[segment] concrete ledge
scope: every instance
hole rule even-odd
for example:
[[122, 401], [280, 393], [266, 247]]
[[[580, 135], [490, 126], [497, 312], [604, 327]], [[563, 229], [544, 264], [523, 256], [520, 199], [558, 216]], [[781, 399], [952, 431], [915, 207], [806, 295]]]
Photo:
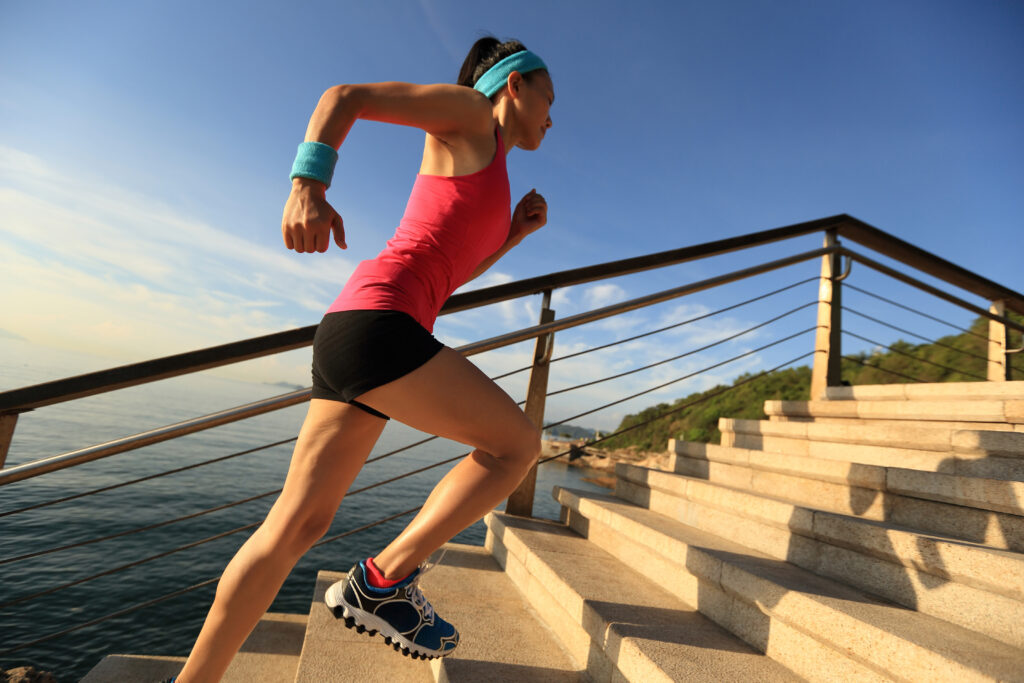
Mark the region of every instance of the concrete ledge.
[[488, 545], [526, 595], [535, 595], [552, 621], [550, 625], [566, 638], [567, 646], [587, 667], [587, 673], [594, 681], [711, 681], [734, 680], [795, 681], [793, 674], [749, 648], [675, 597], [676, 591], [664, 590], [561, 525], [494, 513], [488, 516]]
[[[616, 495], [627, 494], [625, 483], [670, 494], [681, 501], [712, 505], [731, 517], [725, 528], [737, 526], [745, 519], [855, 550], [900, 564], [909, 569], [931, 573], [940, 579], [955, 580], [980, 589], [1024, 601], [1024, 555], [946, 535], [925, 532], [877, 519], [864, 519], [846, 512], [824, 509], [819, 505], [808, 505], [808, 501], [818, 502], [822, 497], [808, 483], [807, 501], [772, 498], [768, 492], [738, 491], [713, 481], [621, 464], [617, 469], [620, 487], [616, 488]], [[769, 552], [766, 547], [765, 553], [782, 558], [788, 557], [785, 549]], [[754, 542], [767, 544], [770, 532], [764, 531]], [[677, 513], [685, 511], [677, 501], [670, 509]], [[638, 505], [634, 491], [629, 491], [630, 500]]]
[[[305, 615], [267, 613], [254, 629], [221, 679], [225, 683], [247, 683], [254, 680], [266, 681], [272, 683], [291, 683], [295, 678], [307, 620]], [[185, 662], [185, 657], [140, 656], [132, 655], [111, 655], [106, 657], [81, 680], [90, 683], [122, 683], [126, 681], [160, 681], [178, 674]]]
[[[390, 648], [379, 634], [371, 637], [346, 628], [343, 622], [335, 618], [323, 601], [323, 596], [330, 585], [344, 577], [344, 572], [319, 571], [315, 585], [307, 627], [298, 668], [294, 679], [295, 683], [358, 683], [374, 680], [396, 683], [431, 683], [435, 680], [428, 662], [403, 656]], [[443, 615], [443, 604], [438, 608]]]
[[1024, 399], [1024, 381], [988, 382], [975, 382], [923, 383], [829, 387], [826, 390], [826, 399], [831, 400], [993, 400]]
[[942, 421], [993, 423], [1006, 422], [1024, 422], [1024, 401], [977, 400], [963, 401], [938, 401], [934, 400], [894, 401], [785, 401], [771, 400], [764, 403], [764, 410], [767, 416], [807, 417], [832, 417], [870, 419]]
[[841, 423], [817, 422], [780, 422], [761, 420], [719, 418], [718, 428], [723, 434], [723, 445], [734, 445], [725, 443], [725, 435], [746, 435], [758, 437], [775, 437], [787, 439], [888, 447], [898, 444], [901, 449], [920, 451], [953, 452], [983, 457], [1024, 458], [1024, 434], [1006, 430], [998, 431], [941, 427], [933, 423], [921, 426], [899, 422], [870, 423], [845, 421]]
[[[810, 636], [837, 654], [822, 662], [808, 662], [807, 667], [819, 666], [817, 676], [800, 669], [801, 652], [792, 652], [787, 665], [805, 677], [818, 680], [851, 680], [841, 669], [848, 665], [862, 666], [861, 675], [892, 676], [907, 680], [1024, 680], [1024, 651], [932, 617], [900, 608], [787, 563], [773, 560], [742, 546], [609, 497], [557, 489], [558, 499], [566, 506], [572, 527], [608, 550], [632, 539], [676, 565], [677, 573], [669, 579], [677, 583], [682, 575], [694, 576], [700, 585], [718, 585], [723, 592], [759, 609], [769, 619], [767, 630], [762, 626], [759, 635], [773, 637], [777, 623]], [[715, 605], [698, 602], [699, 610], [717, 614]], [[830, 675], [820, 667], [832, 667]]]
[[460, 633], [460, 644], [450, 656], [429, 662], [436, 680], [442, 682], [520, 683], [524, 681], [538, 681], [546, 683], [578, 683], [583, 680], [580, 672], [559, 644], [558, 637], [547, 627], [485, 547], [448, 543], [441, 563], [422, 579], [422, 588], [445, 619], [456, 625]]
[[[782, 525], [777, 518], [749, 516], [742, 495], [715, 497], [715, 484], [689, 480], [685, 500], [664, 489], [661, 473], [634, 468], [622, 469], [615, 496], [714, 535], [723, 537], [777, 560], [782, 560], [835, 579], [916, 610], [963, 626], [1019, 647], [1024, 646], [1024, 556], [969, 544], [959, 540], [921, 534], [889, 525], [793, 505], [788, 507], [798, 524]], [[695, 500], [694, 489], [705, 488], [712, 492], [699, 496], [712, 503]]]

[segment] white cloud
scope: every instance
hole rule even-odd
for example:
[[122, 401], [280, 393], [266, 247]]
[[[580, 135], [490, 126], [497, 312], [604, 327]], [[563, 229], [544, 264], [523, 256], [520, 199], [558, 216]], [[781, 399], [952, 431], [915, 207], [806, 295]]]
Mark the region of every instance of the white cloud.
[[[317, 321], [353, 267], [337, 254], [298, 254], [261, 245], [191, 217], [179, 215], [168, 206], [86, 178], [68, 177], [30, 154], [0, 146], [0, 235], [0, 294], [4, 301], [4, 328], [37, 344], [84, 350], [125, 361], [151, 358], [274, 332]], [[296, 378], [294, 364], [264, 364], [261, 368], [290, 374], [259, 379], [304, 382], [308, 371]]]
[[593, 285], [585, 289], [583, 294], [583, 298], [588, 308], [593, 309], [599, 308], [623, 301], [626, 297], [626, 292], [619, 286], [613, 283], [603, 283], [601, 284]]

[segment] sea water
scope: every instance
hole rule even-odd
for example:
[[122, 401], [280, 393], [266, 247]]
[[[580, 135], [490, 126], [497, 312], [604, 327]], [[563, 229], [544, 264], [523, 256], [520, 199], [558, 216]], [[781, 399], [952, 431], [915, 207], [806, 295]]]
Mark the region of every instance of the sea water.
[[[229, 532], [262, 521], [278, 494], [164, 526], [15, 561], [11, 559], [138, 529], [277, 490], [284, 482], [293, 442], [170, 475], [23, 512], [23, 508], [200, 463], [296, 436], [306, 408], [301, 405], [0, 487], [0, 652], [121, 612], [118, 616], [0, 656], [0, 670], [28, 664], [54, 673], [61, 682], [78, 680], [107, 654], [187, 655], [213, 598], [215, 583], [139, 609], [132, 608], [217, 577], [253, 529]], [[6, 467], [89, 446], [286, 392], [286, 388], [201, 374], [157, 382], [33, 411], [20, 417]], [[275, 612], [308, 613], [317, 571], [346, 571], [354, 562], [383, 548], [411, 518], [410, 514], [310, 550], [295, 567], [270, 609]], [[453, 466], [454, 462], [345, 498], [325, 539], [420, 505], [433, 485]], [[102, 362], [74, 354], [48, 353], [43, 363], [25, 341], [0, 340], [0, 392], [105, 367]], [[438, 440], [366, 465], [353, 485], [353, 490], [465, 453], [468, 447], [450, 441]], [[557, 520], [559, 509], [549, 494], [554, 484], [601, 491], [581, 478], [587, 472], [555, 461], [539, 467], [534, 516]], [[428, 437], [392, 420], [370, 458]], [[482, 545], [486, 530], [481, 521], [458, 535], [454, 542]], [[16, 604], [10, 602], [148, 559], [152, 560]]]

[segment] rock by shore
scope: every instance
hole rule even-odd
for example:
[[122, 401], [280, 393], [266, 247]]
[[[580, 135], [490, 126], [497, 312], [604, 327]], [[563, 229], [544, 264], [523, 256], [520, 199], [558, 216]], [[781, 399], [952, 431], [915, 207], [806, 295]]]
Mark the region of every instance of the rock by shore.
[[645, 452], [632, 447], [624, 449], [611, 449], [587, 448], [569, 442], [545, 440], [542, 443], [542, 458], [549, 457], [571, 449], [571, 453], [560, 458], [570, 466], [579, 467], [598, 471], [602, 474], [584, 477], [584, 480], [608, 488], [614, 488], [614, 472], [616, 463], [623, 462], [643, 467], [666, 469], [669, 463], [669, 452]]
[[0, 670], [0, 683], [56, 683], [56, 679], [51, 673], [36, 670], [34, 667], [28, 666], [4, 670]]

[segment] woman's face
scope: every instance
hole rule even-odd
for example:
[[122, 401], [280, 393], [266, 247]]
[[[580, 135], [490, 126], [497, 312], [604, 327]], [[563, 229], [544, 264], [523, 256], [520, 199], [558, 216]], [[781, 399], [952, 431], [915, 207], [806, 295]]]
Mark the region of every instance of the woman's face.
[[538, 148], [547, 131], [552, 125], [550, 110], [554, 100], [554, 93], [553, 84], [549, 75], [546, 71], [537, 71], [526, 75], [523, 79], [523, 90], [521, 114], [525, 132], [522, 142], [518, 145], [522, 148], [533, 150]]

